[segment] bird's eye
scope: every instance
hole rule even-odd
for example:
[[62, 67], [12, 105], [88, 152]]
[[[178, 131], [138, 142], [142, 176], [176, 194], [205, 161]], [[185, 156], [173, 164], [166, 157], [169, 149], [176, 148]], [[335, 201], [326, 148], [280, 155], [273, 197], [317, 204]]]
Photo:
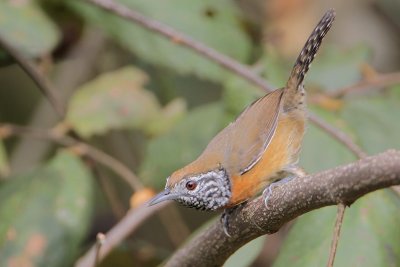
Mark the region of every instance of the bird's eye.
[[186, 184], [186, 188], [191, 191], [195, 189], [197, 187], [197, 183], [193, 181], [188, 181]]

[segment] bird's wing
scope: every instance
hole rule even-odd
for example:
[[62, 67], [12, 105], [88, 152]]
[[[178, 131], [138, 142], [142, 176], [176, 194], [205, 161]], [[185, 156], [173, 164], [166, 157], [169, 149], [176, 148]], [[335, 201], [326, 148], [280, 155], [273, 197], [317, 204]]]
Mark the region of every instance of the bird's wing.
[[279, 89], [259, 99], [246, 109], [236, 120], [231, 134], [230, 143], [232, 153], [225, 156], [230, 160], [231, 168], [241, 175], [251, 169], [260, 159], [270, 143], [275, 133], [277, 127], [283, 93], [283, 89]]
[[214, 138], [209, 144], [203, 153], [201, 158], [209, 160], [213, 162], [217, 160], [232, 174], [242, 174], [246, 172], [256, 165], [267, 148], [274, 135], [276, 129], [281, 106], [281, 101], [283, 93], [283, 89], [278, 89], [257, 100], [244, 110], [233, 123], [229, 125], [218, 134]]

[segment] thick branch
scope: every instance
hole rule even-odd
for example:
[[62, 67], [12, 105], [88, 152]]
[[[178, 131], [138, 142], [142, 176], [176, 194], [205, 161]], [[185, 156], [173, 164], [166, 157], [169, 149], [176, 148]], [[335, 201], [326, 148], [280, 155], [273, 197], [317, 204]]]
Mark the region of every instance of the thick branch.
[[230, 238], [225, 235], [220, 223], [216, 222], [206, 230], [202, 232], [174, 254], [165, 265], [168, 266], [193, 266], [194, 261], [197, 266], [221, 266], [229, 256], [246, 243], [261, 235], [273, 233], [279, 230], [282, 225], [307, 212], [326, 206], [342, 203], [349, 205], [362, 196], [370, 192], [387, 187], [400, 184], [400, 151], [390, 150], [384, 153], [362, 159], [356, 162], [312, 175], [296, 179], [286, 184], [275, 188], [269, 202], [269, 208], [264, 207], [264, 200], [260, 197], [250, 202], [241, 209], [236, 211], [230, 219]]

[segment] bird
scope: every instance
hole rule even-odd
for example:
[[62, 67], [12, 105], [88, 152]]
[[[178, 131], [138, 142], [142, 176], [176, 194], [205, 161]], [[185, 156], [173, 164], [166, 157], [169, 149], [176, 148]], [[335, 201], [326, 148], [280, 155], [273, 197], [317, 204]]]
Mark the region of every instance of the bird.
[[334, 9], [330, 9], [325, 13], [308, 38], [295, 63], [285, 87], [273, 91], [256, 100], [251, 104], [231, 123], [219, 132], [209, 143], [199, 157], [189, 164], [171, 174], [167, 179], [165, 189], [148, 202], [150, 206], [168, 200], [174, 200], [188, 207], [209, 211], [224, 210], [222, 218], [225, 233], [229, 235], [227, 228], [231, 211], [242, 204], [258, 195], [264, 189], [263, 193], [266, 207], [274, 186], [304, 174], [298, 166], [299, 158], [307, 120], [306, 95], [304, 87], [304, 79], [324, 37], [330, 29], [336, 15]]

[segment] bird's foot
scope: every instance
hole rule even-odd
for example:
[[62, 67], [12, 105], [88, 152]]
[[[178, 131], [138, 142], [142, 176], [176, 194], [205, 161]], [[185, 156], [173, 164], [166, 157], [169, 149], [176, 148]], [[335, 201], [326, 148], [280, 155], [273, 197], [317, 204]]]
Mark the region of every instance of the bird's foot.
[[226, 236], [231, 237], [231, 235], [229, 233], [229, 219], [232, 212], [232, 208], [228, 209], [225, 209], [221, 216], [220, 220], [222, 225], [223, 230]]
[[271, 183], [268, 187], [264, 189], [263, 194], [265, 207], [268, 208], [268, 201], [272, 194], [272, 189], [276, 186], [284, 184], [291, 181], [292, 180], [297, 177], [303, 177], [307, 174], [306, 173], [303, 169], [295, 165], [294, 166], [290, 166], [286, 168], [285, 168], [284, 172], [288, 173], [290, 175], [278, 181]]
[[230, 233], [229, 232], [229, 221], [232, 214], [240, 207], [241, 207], [248, 202], [244, 202], [240, 204], [231, 208], [228, 208], [224, 210], [222, 214], [220, 219], [224, 233], [227, 235], [225, 236], [231, 237]]

